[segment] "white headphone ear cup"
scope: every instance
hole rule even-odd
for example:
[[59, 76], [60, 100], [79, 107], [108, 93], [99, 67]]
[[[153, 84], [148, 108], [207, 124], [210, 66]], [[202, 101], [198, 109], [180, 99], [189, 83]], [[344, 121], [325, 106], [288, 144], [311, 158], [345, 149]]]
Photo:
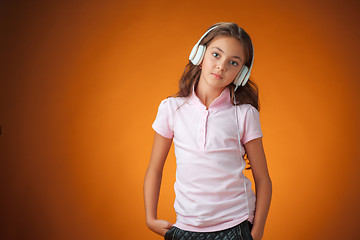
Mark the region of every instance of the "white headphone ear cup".
[[235, 85], [238, 86], [242, 85], [243, 87], [242, 83], [248, 71], [248, 67], [244, 65], [243, 65], [235, 79], [234, 82]]
[[242, 82], [242, 86], [244, 86], [247, 82], [250, 76], [250, 71], [249, 74], [247, 74]]
[[237, 83], [239, 82], [239, 78], [241, 70], [240, 71], [236, 77], [235, 78], [233, 82], [236, 86], [240, 85]]
[[192, 50], [189, 56], [189, 60], [195, 65], [199, 65], [202, 61], [205, 53], [206, 48], [204, 45], [200, 45], [201, 40], [206, 36], [209, 32], [218, 27], [219, 26], [215, 26], [206, 31], [206, 32], [195, 45]]
[[199, 45], [195, 55], [192, 61], [193, 64], [195, 65], [199, 65], [202, 61], [206, 50], [206, 46], [202, 45]]
[[198, 49], [199, 45], [197, 44], [195, 44], [189, 56], [189, 60], [192, 61], [193, 61], [194, 58]]

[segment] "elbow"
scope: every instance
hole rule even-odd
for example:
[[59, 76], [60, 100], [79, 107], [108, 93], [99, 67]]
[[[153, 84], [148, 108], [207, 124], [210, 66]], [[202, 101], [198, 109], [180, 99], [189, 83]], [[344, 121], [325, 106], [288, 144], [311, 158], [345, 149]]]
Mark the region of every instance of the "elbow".
[[272, 192], [272, 181], [270, 177], [268, 176], [260, 179], [258, 179], [256, 180], [255, 183], [256, 188], [260, 188], [265, 190], [266, 188], [266, 190], [271, 196]]
[[266, 180], [266, 182], [269, 188], [272, 190], [272, 181], [269, 175]]
[[268, 180], [268, 182], [271, 187], [272, 187], [272, 181], [269, 175]]
[[273, 188], [271, 179], [269, 176], [267, 183], [268, 193], [271, 200], [273, 190], [271, 189]]
[[264, 176], [260, 178], [254, 178], [255, 182], [255, 185], [264, 185], [268, 186], [272, 188], [272, 181], [269, 175], [265, 176]]

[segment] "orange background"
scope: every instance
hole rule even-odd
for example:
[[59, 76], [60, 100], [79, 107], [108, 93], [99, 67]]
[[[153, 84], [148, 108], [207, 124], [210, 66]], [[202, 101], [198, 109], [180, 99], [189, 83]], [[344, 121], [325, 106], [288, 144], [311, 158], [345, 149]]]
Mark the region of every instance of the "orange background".
[[[360, 197], [358, 170], [360, 166], [359, 135], [359, 42], [360, 4], [357, 0], [251, 1], [98, 1], [5, 1], [1, 7], [1, 47], [0, 120], [2, 131], [0, 138], [1, 222], [0, 239], [162, 239], [146, 228], [144, 214], [142, 190], [143, 180], [151, 150], [153, 131], [151, 127], [160, 101], [175, 92], [191, 48], [210, 25], [220, 21], [235, 21], [251, 35], [255, 48], [255, 59], [252, 75], [260, 90], [262, 127], [264, 135], [264, 144], [273, 185], [273, 199], [263, 239], [359, 239], [358, 222]], [[158, 217], [174, 222], [175, 218], [173, 208], [174, 157], [172, 149], [165, 167]]]

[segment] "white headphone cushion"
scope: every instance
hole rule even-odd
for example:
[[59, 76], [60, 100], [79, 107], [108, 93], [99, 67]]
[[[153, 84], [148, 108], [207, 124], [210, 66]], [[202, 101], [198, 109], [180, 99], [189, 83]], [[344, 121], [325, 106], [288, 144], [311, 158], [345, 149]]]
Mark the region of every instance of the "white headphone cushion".
[[248, 67], [244, 65], [243, 65], [241, 69], [236, 77], [234, 81], [234, 83], [236, 86], [240, 86], [242, 83], [248, 71]]
[[245, 77], [243, 81], [242, 86], [244, 86], [247, 82], [250, 76], [250, 71]]
[[206, 49], [207, 48], [203, 45], [199, 45], [195, 55], [192, 61], [193, 64], [195, 65], [199, 65], [203, 59]]
[[198, 49], [198, 46], [200, 45], [196, 44], [195, 44], [189, 56], [189, 60], [192, 61], [193, 61], [194, 58]]

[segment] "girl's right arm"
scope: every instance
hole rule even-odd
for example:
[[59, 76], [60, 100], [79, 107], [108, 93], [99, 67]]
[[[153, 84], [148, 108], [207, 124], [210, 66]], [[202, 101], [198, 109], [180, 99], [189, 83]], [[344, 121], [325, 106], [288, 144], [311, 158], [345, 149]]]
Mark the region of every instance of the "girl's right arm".
[[162, 177], [163, 169], [168, 153], [172, 143], [172, 139], [166, 138], [155, 132], [152, 150], [149, 164], [145, 175], [144, 184], [144, 198], [146, 217], [146, 223], [150, 230], [162, 236], [172, 227], [171, 223], [164, 220], [157, 219], [157, 209], [160, 189]]

